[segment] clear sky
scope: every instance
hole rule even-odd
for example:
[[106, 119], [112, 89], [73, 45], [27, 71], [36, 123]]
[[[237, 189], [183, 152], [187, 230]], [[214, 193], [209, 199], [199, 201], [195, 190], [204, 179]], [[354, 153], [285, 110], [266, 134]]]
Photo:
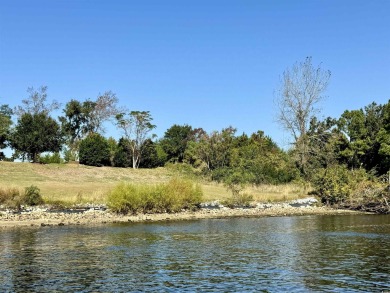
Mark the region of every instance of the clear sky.
[[[18, 105], [27, 95], [26, 88], [48, 85], [49, 100], [55, 99], [64, 104], [72, 98], [80, 100], [93, 99], [109, 89], [116, 93], [121, 104], [131, 110], [149, 110], [157, 126], [156, 133], [160, 138], [172, 124], [188, 124], [194, 127], [203, 127], [206, 131], [219, 130], [230, 125], [238, 128], [238, 133], [262, 130], [284, 148], [289, 138], [275, 121], [277, 110], [274, 104], [274, 91], [278, 88], [280, 76], [286, 68], [312, 55], [313, 64], [332, 71], [327, 100], [322, 106], [322, 116], [338, 117], [346, 109], [358, 109], [374, 101], [383, 104], [390, 100], [390, 1], [386, 0], [322, 0], [299, 1], [285, 0], [195, 0], [157, 0], [153, 1], [111, 0], [102, 1], [94, 0], [0, 0], [0, 104]], [[114, 127], [108, 127], [106, 136], [115, 135]]]

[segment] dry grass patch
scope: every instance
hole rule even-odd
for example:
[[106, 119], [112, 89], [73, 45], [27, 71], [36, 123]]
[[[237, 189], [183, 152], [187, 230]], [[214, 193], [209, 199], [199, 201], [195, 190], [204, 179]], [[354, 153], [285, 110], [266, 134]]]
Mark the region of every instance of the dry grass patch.
[[[270, 185], [266, 184], [255, 187], [250, 186], [241, 191], [244, 193], [253, 196], [253, 201], [258, 202], [278, 202], [289, 201], [301, 198], [308, 197], [308, 190], [298, 184], [290, 183], [288, 184], [274, 185]], [[232, 193], [222, 184], [215, 183], [211, 182], [206, 182], [208, 183], [203, 183], [204, 197], [203, 197], [205, 201], [212, 201], [216, 200], [225, 201], [231, 199]]]
[[27, 186], [35, 185], [39, 187], [43, 198], [46, 202], [65, 203], [105, 203], [109, 191], [119, 182], [128, 182], [147, 185], [166, 182], [172, 177], [172, 174], [163, 168], [151, 169], [139, 169], [103, 167], [93, 167], [76, 164], [50, 164], [46, 165], [26, 163], [10, 162], [0, 162], [0, 188], [24, 188]]
[[[66, 204], [85, 203], [106, 203], [108, 193], [120, 182], [125, 182], [140, 185], [148, 186], [167, 182], [173, 177], [185, 175], [177, 172], [174, 168], [141, 169], [102, 167], [93, 167], [76, 164], [50, 164], [46, 165], [26, 163], [8, 162], [0, 162], [0, 188], [7, 189], [15, 188], [24, 190], [24, 188], [33, 185], [39, 187], [41, 195], [46, 202], [61, 202]], [[252, 196], [254, 201], [263, 202], [270, 202], [287, 201], [307, 196], [307, 190], [297, 184], [286, 184], [284, 185], [262, 185], [258, 187], [249, 187], [242, 191]], [[199, 181], [203, 191], [203, 201], [212, 201], [217, 200], [224, 201], [229, 199], [232, 195], [224, 185], [213, 182], [205, 181]]]
[[254, 201], [261, 202], [278, 202], [289, 201], [301, 198], [307, 197], [308, 193], [308, 189], [298, 184], [290, 183], [289, 184], [273, 185], [268, 185], [266, 184], [255, 187], [252, 187], [245, 190], [248, 193], [252, 194]]

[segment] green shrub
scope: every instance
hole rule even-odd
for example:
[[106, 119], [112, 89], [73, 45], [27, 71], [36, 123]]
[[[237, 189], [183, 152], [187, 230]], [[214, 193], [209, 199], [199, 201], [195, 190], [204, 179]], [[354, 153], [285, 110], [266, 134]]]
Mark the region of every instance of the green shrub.
[[64, 154], [64, 160], [66, 163], [71, 162], [77, 161], [78, 159], [78, 153], [76, 151], [69, 149], [65, 149]]
[[80, 144], [79, 151], [79, 160], [80, 164], [83, 164], [91, 166], [110, 166], [110, 149], [109, 145], [107, 141], [104, 137], [99, 134], [94, 133], [85, 138]]
[[315, 192], [321, 199], [323, 203], [330, 204], [336, 204], [345, 202], [347, 200], [351, 201], [357, 194], [361, 185], [370, 182], [370, 178], [364, 169], [350, 170], [345, 166], [341, 165], [336, 165], [324, 169], [320, 169], [314, 177], [313, 184]]
[[36, 186], [35, 186], [31, 185], [33, 186], [27, 187], [25, 188], [25, 192], [23, 198], [23, 203], [30, 206], [34, 206], [36, 205], [43, 204], [44, 201], [43, 200], [40, 193], [40, 189]]
[[134, 214], [140, 212], [146, 213], [151, 212], [176, 212], [185, 209], [192, 209], [201, 203], [202, 191], [199, 185], [195, 184], [189, 180], [174, 178], [167, 183], [150, 186], [138, 185], [126, 183], [121, 183], [114, 188], [108, 197], [108, 205], [110, 209], [116, 212], [125, 214], [130, 213]]
[[238, 207], [249, 207], [251, 203], [253, 200], [253, 196], [250, 194], [243, 192], [240, 190], [237, 192], [233, 192], [232, 196], [221, 203], [231, 208]]
[[19, 189], [15, 188], [7, 188], [9, 189], [0, 188], [0, 204], [10, 208], [16, 209], [20, 209], [21, 205], [25, 205], [32, 206], [37, 205], [45, 203], [44, 202], [41, 196], [40, 191], [38, 187], [32, 185], [32, 186], [25, 188], [24, 194], [21, 193]]
[[39, 161], [40, 163], [45, 164], [59, 164], [64, 163], [64, 160], [63, 160], [58, 152], [51, 154], [47, 154], [44, 156], [40, 156]]

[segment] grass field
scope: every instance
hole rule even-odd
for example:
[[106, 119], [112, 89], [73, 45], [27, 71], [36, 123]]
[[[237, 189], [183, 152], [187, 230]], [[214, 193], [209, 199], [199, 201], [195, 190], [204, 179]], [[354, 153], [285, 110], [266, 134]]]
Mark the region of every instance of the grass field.
[[[109, 191], [120, 182], [129, 182], [148, 185], [165, 182], [175, 176], [181, 176], [178, 172], [171, 168], [140, 169], [134, 170], [130, 168], [94, 167], [87, 166], [76, 164], [53, 164], [45, 165], [28, 163], [8, 162], [0, 162], [0, 188], [9, 188], [16, 187], [23, 191], [25, 187], [33, 185], [37, 186], [41, 191], [42, 196], [46, 202], [62, 202], [71, 204], [76, 203], [105, 203]], [[307, 194], [302, 187], [292, 184], [274, 186], [272, 185], [265, 185], [247, 188], [246, 192], [252, 194], [255, 201], [266, 202], [282, 201], [300, 198], [307, 196]], [[203, 191], [203, 201], [222, 200], [229, 198], [231, 194], [223, 185], [198, 179]]]

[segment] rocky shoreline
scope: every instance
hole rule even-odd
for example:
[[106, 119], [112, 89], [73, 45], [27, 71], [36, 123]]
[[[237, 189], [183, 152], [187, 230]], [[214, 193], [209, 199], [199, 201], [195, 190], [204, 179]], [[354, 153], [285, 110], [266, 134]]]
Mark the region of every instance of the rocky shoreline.
[[202, 203], [200, 209], [193, 211], [184, 211], [177, 213], [144, 214], [132, 215], [122, 215], [110, 212], [104, 205], [97, 206], [93, 205], [76, 206], [72, 208], [64, 210], [56, 210], [51, 207], [44, 206], [31, 208], [27, 208], [17, 212], [9, 210], [0, 211], [0, 228], [19, 227], [39, 227], [54, 226], [77, 225], [99, 225], [111, 223], [144, 222], [170, 221], [187, 220], [219, 218], [238, 217], [253, 217], [307, 215], [322, 215], [347, 214], [360, 213], [355, 211], [335, 209], [322, 206], [317, 206], [317, 201], [313, 198], [308, 198], [290, 202], [270, 204], [258, 203], [248, 207], [243, 207], [229, 208], [222, 205], [218, 202]]

